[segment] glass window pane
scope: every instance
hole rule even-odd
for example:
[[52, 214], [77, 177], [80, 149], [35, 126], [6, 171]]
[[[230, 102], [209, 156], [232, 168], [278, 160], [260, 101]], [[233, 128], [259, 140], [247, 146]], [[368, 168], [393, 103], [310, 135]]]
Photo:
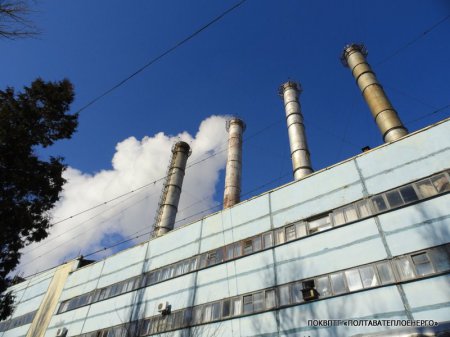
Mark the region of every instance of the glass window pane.
[[212, 305], [210, 304], [208, 304], [203, 306], [203, 317], [202, 321], [205, 322], [209, 322], [211, 320], [212, 312]]
[[219, 263], [223, 261], [224, 259], [224, 248], [218, 248], [216, 251], [216, 263]]
[[329, 228], [331, 228], [330, 217], [331, 216], [327, 215], [322, 217], [321, 218], [309, 221], [309, 230], [310, 234], [328, 229]]
[[201, 323], [202, 317], [202, 306], [196, 306], [198, 307], [194, 307], [193, 312], [193, 320], [194, 324], [198, 324]]
[[261, 250], [261, 237], [259, 236], [257, 236], [253, 238], [253, 251], [257, 251]]
[[354, 221], [358, 219], [358, 215], [355, 207], [352, 205], [353, 206], [349, 206], [345, 208], [344, 207], [345, 219], [346, 217], [346, 222], [350, 222]]
[[378, 284], [377, 278], [374, 270], [373, 266], [365, 266], [367, 267], [363, 267], [359, 268], [360, 273], [362, 281], [364, 288], [367, 288], [377, 286]]
[[222, 317], [228, 317], [230, 314], [231, 313], [230, 300], [224, 300], [222, 303]]
[[324, 276], [316, 279], [315, 282], [316, 289], [321, 297], [331, 296], [332, 294], [330, 286], [330, 284], [328, 276]]
[[330, 277], [332, 288], [334, 294], [338, 294], [345, 293], [347, 290], [345, 284], [343, 273], [338, 273], [334, 274], [331, 274]]
[[359, 213], [361, 218], [364, 218], [370, 216], [372, 212], [371, 211], [369, 203], [365, 200], [362, 201], [358, 203], [358, 207]]
[[373, 204], [374, 205], [376, 210], [379, 212], [385, 211], [387, 208], [387, 206], [382, 195], [378, 195], [380, 196], [376, 196], [371, 199]]
[[226, 259], [228, 260], [232, 260], [233, 258], [233, 245], [228, 245], [226, 248], [227, 253], [226, 254]]
[[268, 309], [276, 307], [276, 301], [275, 294], [275, 290], [271, 289], [273, 290], [267, 290], [265, 293], [265, 305], [267, 309]]
[[200, 256], [199, 270], [200, 269], [206, 267], [207, 261], [207, 255], [209, 255], [205, 253]]
[[360, 275], [358, 269], [353, 269], [351, 270], [345, 271], [346, 278], [349, 291], [355, 291], [363, 288], [363, 286]]
[[306, 227], [306, 223], [305, 222], [301, 222], [296, 224], [296, 234], [297, 238], [303, 237], [307, 235]]
[[216, 258], [217, 256], [216, 251], [211, 252], [207, 253], [207, 264], [208, 266], [216, 264]]
[[334, 225], [337, 226], [341, 225], [345, 223], [345, 219], [343, 210], [342, 209], [338, 209], [338, 210], [333, 211], [333, 217]]
[[299, 303], [303, 301], [303, 295], [302, 291], [303, 287], [301, 282], [297, 282], [293, 284], [292, 284], [291, 288], [292, 294], [292, 298], [294, 303]]
[[279, 295], [280, 305], [286, 305], [290, 304], [290, 294], [289, 285], [279, 286]]
[[430, 274], [434, 272], [433, 267], [426, 253], [419, 253], [421, 254], [412, 255], [412, 259], [415, 266], [416, 271], [417, 275], [423, 276], [426, 275]]
[[400, 191], [401, 196], [402, 196], [405, 203], [408, 203], [413, 202], [418, 200], [418, 197], [412, 185], [408, 185], [399, 189]]
[[437, 189], [438, 193], [442, 193], [446, 191], [450, 191], [450, 184], [447, 178], [444, 174], [441, 174], [431, 178], [431, 180], [436, 189]]
[[273, 245], [272, 232], [268, 232], [270, 233], [263, 234], [263, 238], [264, 248], [267, 248], [272, 246]]
[[288, 241], [295, 240], [296, 236], [295, 229], [295, 225], [291, 225], [285, 228], [286, 232], [286, 241]]
[[220, 319], [220, 318], [221, 310], [220, 312], [221, 306], [221, 302], [217, 302], [212, 304], [212, 320], [216, 320]]
[[254, 294], [253, 295], [253, 310], [256, 311], [260, 311], [264, 310], [264, 292], [259, 292]]
[[432, 196], [436, 194], [437, 193], [435, 188], [431, 183], [429, 179], [426, 179], [417, 183], [416, 184], [416, 185], [422, 198], [427, 198]]
[[234, 244], [234, 256], [235, 258], [238, 257], [242, 255], [241, 242], [238, 242]]
[[243, 297], [243, 310], [244, 314], [253, 312], [253, 308], [252, 295], [248, 295]]
[[450, 269], [450, 251], [448, 246], [440, 246], [442, 247], [437, 247], [431, 250], [430, 253], [432, 259], [435, 267], [438, 272], [446, 271]]
[[283, 228], [279, 229], [277, 229], [275, 233], [276, 244], [278, 245], [284, 243], [285, 241], [285, 233]]
[[386, 284], [394, 282], [395, 280], [390, 263], [388, 262], [382, 262], [378, 264], [377, 263], [377, 268], [381, 282], [382, 284]]
[[395, 262], [397, 269], [398, 272], [401, 280], [405, 280], [413, 278], [415, 277], [411, 264], [410, 260], [406, 257], [396, 258]]
[[242, 311], [241, 298], [239, 297], [232, 299], [233, 303], [233, 314], [234, 316], [239, 315], [243, 312]]
[[193, 257], [190, 261], [190, 271], [196, 270], [197, 268], [198, 261], [198, 257]]
[[249, 254], [253, 252], [252, 241], [253, 240], [245, 240], [243, 243], [243, 254], [245, 255]]
[[394, 208], [403, 205], [403, 201], [398, 190], [394, 190], [386, 193], [386, 197], [390, 205], [390, 208]]

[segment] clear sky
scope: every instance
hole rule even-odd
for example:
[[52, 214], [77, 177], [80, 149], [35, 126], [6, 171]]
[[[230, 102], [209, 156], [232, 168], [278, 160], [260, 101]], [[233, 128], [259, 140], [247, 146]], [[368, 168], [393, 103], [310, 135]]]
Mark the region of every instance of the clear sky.
[[[421, 117], [450, 104], [450, 19], [444, 22], [427, 34], [425, 32], [450, 14], [450, 2], [443, 0], [422, 1], [410, 0], [350, 1], [248, 0], [236, 10], [81, 113], [78, 131], [71, 140], [59, 142], [50, 152], [64, 156], [66, 162], [75, 173], [68, 176], [74, 182], [82, 176], [91, 186], [99, 172], [110, 173], [119, 171], [112, 163], [112, 157], [120, 151], [115, 146], [132, 136], [139, 142], [147, 135], [152, 140], [160, 132], [175, 138], [166, 138], [168, 144], [185, 131], [202, 146], [197, 154], [207, 156], [226, 142], [226, 135], [219, 132], [197, 134], [200, 124], [212, 115], [239, 115], [247, 124], [245, 136], [250, 138], [244, 143], [243, 190], [247, 198], [292, 180], [289, 146], [282, 102], [277, 93], [279, 85], [289, 79], [301, 82], [304, 91], [300, 96], [314, 170], [318, 170], [360, 153], [363, 146], [375, 147], [383, 143], [378, 130], [348, 68], [343, 67], [339, 59], [344, 45], [350, 42], [364, 42], [369, 52], [368, 59], [396, 109], [411, 132], [450, 116], [450, 107], [416, 122]], [[162, 52], [187, 36], [238, 1], [115, 1], [60, 1], [41, 0], [31, 4], [35, 12], [32, 18], [42, 32], [37, 39], [0, 40], [1, 86], [23, 87], [39, 76], [47, 80], [71, 79], [75, 87], [76, 98], [72, 106], [74, 112]], [[190, 200], [184, 202], [185, 207], [206, 197], [206, 202], [190, 209], [195, 214], [222, 200], [224, 156], [209, 168], [216, 173], [202, 186], [185, 190]], [[149, 160], [160, 165], [151, 174], [108, 193], [98, 192], [99, 198], [83, 198], [83, 187], [73, 192], [87, 202], [66, 207], [59, 219], [161, 177], [164, 173], [168, 158], [160, 158], [155, 150]], [[77, 253], [72, 246], [65, 259], [128, 236], [129, 231], [118, 230], [119, 224], [93, 237], [101, 243], [80, 244]], [[130, 141], [121, 147], [124, 160], [144, 146]], [[147, 200], [154, 212], [159, 196], [160, 185]], [[222, 119], [210, 120], [212, 130], [225, 123]], [[56, 257], [47, 259], [42, 268], [56, 262]], [[80, 223], [59, 230], [61, 235]], [[57, 249], [50, 244], [41, 251]], [[191, 174], [202, 176], [204, 168]], [[152, 212], [147, 222], [152, 225]]]

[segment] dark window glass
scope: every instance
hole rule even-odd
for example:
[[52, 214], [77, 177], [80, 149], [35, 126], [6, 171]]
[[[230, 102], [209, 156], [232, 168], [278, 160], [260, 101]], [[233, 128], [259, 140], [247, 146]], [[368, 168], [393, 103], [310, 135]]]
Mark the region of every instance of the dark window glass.
[[143, 322], [140, 329], [140, 336], [144, 336], [150, 333], [151, 320], [149, 319], [148, 319], [144, 321]]
[[394, 282], [395, 280], [390, 263], [388, 262], [382, 262], [377, 264], [377, 268], [380, 279], [382, 284], [386, 284]]
[[193, 322], [194, 324], [198, 324], [201, 323], [202, 317], [202, 306], [196, 306], [198, 307], [194, 307], [193, 312]]
[[450, 184], [447, 178], [444, 174], [440, 174], [436, 176], [431, 178], [431, 180], [436, 189], [437, 189], [438, 193], [442, 193], [448, 191], [450, 191]]
[[385, 202], [383, 197], [380, 195], [378, 196], [376, 196], [371, 199], [373, 204], [378, 212], [381, 212], [387, 209], [387, 206]]
[[242, 255], [241, 242], [238, 242], [234, 244], [234, 256], [235, 258], [238, 257]]
[[228, 260], [232, 260], [234, 257], [234, 249], [233, 245], [228, 245], [226, 248], [226, 259]]
[[212, 304], [212, 311], [211, 318], [212, 320], [216, 320], [220, 319], [221, 309], [221, 302], [217, 302]]
[[438, 272], [446, 271], [450, 269], [450, 250], [448, 245], [446, 246], [436, 247], [430, 251], [431, 257], [433, 261], [435, 267]]
[[330, 277], [332, 288], [334, 294], [338, 294], [345, 293], [347, 290], [344, 278], [343, 273], [338, 273], [334, 274], [331, 274]]
[[263, 240], [264, 248], [267, 248], [272, 246], [273, 244], [272, 232], [268, 232], [270, 233], [263, 234]]
[[286, 241], [296, 240], [294, 239], [296, 239], [295, 226], [296, 225], [289, 225], [291, 226], [287, 226], [285, 230], [286, 230]]
[[208, 266], [213, 265], [217, 263], [217, 256], [216, 251], [212, 251], [214, 252], [209, 252], [207, 255], [207, 264]]
[[190, 271], [196, 270], [197, 268], [198, 261], [198, 257], [193, 257], [190, 261]]
[[253, 310], [253, 299], [252, 295], [248, 295], [243, 297], [243, 310], [244, 314], [251, 313]]
[[176, 264], [176, 269], [175, 276], [178, 276], [183, 274], [183, 263], [185, 262], [181, 262]]
[[401, 196], [402, 196], [405, 203], [408, 203], [413, 202], [418, 200], [418, 197], [412, 185], [408, 185], [399, 189], [400, 191]]
[[222, 317], [228, 317], [230, 314], [231, 309], [230, 304], [230, 300], [224, 300], [222, 303]]
[[200, 263], [199, 268], [203, 268], [206, 267], [207, 261], [207, 255], [209, 254], [202, 254], [200, 257]]
[[218, 248], [216, 251], [216, 263], [219, 263], [223, 261], [224, 259], [224, 248]]
[[395, 190], [394, 191], [388, 192], [387, 191], [386, 196], [391, 208], [399, 207], [399, 206], [403, 205], [403, 201], [400, 195], [399, 191]]
[[426, 275], [430, 274], [434, 272], [433, 267], [426, 253], [424, 253], [426, 252], [414, 255], [411, 256], [414, 264], [417, 275], [423, 276]]

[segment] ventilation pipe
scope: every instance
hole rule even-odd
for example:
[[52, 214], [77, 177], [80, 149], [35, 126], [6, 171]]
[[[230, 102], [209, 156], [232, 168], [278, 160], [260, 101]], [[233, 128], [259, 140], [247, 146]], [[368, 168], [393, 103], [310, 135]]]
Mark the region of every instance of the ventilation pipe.
[[363, 44], [351, 44], [344, 47], [341, 60], [344, 65], [350, 68], [362, 93], [381, 132], [384, 142], [391, 142], [405, 136], [408, 132], [402, 123], [386, 95], [382, 87], [376, 78], [375, 74], [366, 60], [368, 53]]
[[292, 162], [294, 179], [298, 180], [312, 173], [313, 171], [310, 158], [310, 154], [307, 143], [304, 122], [298, 97], [302, 90], [300, 84], [290, 81], [288, 81], [280, 86], [279, 91], [280, 96], [283, 97], [286, 115]]
[[228, 155], [226, 169], [225, 185], [223, 205], [224, 210], [240, 202], [241, 182], [242, 160], [242, 136], [246, 126], [242, 120], [238, 118], [232, 118], [226, 122], [226, 129], [229, 135], [228, 142]]
[[169, 165], [163, 190], [161, 196], [156, 217], [152, 237], [160, 237], [173, 229], [177, 213], [179, 200], [186, 167], [187, 160], [191, 153], [190, 147], [186, 142], [180, 141], [175, 144], [172, 149], [172, 157]]

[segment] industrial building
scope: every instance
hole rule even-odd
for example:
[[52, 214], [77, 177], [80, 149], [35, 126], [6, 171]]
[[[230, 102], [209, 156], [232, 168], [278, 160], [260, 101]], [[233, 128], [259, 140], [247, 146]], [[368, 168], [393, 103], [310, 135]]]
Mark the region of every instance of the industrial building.
[[150, 240], [99, 261], [74, 260], [25, 280], [11, 287], [16, 299], [16, 307], [11, 318], [0, 323], [0, 337], [56, 337], [195, 336], [303, 336], [320, 337], [343, 336], [448, 336], [450, 332], [450, 118], [408, 134], [365, 59], [366, 51], [362, 45], [351, 45], [344, 48], [343, 63], [349, 66], [381, 132], [384, 144], [329, 167], [313, 172], [299, 100], [301, 87], [291, 80], [281, 86], [280, 91], [285, 107], [293, 167], [294, 181], [247, 200], [239, 201], [244, 122], [236, 117], [228, 122], [229, 146], [223, 210], [181, 227], [173, 229], [185, 168], [190, 152], [187, 143], [175, 144], [153, 236]]

